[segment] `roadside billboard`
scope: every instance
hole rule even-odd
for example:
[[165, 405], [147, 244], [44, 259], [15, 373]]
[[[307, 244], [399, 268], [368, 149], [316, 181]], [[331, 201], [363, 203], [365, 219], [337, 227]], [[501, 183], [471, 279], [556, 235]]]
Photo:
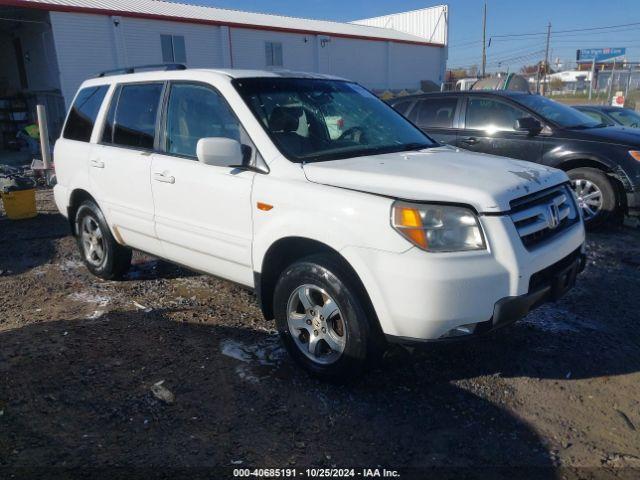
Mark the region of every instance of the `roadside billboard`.
[[626, 48], [603, 48], [599, 49], [578, 49], [576, 56], [577, 62], [591, 62], [595, 61], [596, 63], [609, 60], [626, 55]]

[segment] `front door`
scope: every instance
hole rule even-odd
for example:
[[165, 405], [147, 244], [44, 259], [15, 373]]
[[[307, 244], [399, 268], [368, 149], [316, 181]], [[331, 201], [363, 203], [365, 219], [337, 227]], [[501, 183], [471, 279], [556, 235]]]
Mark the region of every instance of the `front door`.
[[463, 124], [458, 136], [458, 146], [467, 150], [535, 162], [541, 162], [544, 143], [544, 137], [540, 135], [532, 135], [528, 132], [515, 131], [515, 121], [532, 115], [505, 100], [489, 97], [469, 95], [467, 101]]
[[117, 237], [130, 246], [155, 254], [161, 254], [159, 242], [156, 238], [154, 220], [154, 207], [150, 181], [152, 155], [158, 112], [164, 86], [164, 83], [146, 83], [142, 84], [124, 84], [117, 87], [111, 99], [100, 142], [93, 146], [89, 160], [90, 181], [92, 189]]
[[159, 150], [153, 157], [151, 183], [155, 207], [156, 232], [161, 241], [165, 257], [195, 269], [226, 278], [247, 285], [253, 285], [253, 271], [251, 259], [252, 229], [251, 189], [255, 173], [243, 171], [225, 166], [214, 166], [200, 163], [195, 155], [198, 139], [209, 137], [225, 137], [235, 139], [255, 150], [238, 121], [220, 94], [210, 86], [196, 83], [177, 82], [170, 85]]

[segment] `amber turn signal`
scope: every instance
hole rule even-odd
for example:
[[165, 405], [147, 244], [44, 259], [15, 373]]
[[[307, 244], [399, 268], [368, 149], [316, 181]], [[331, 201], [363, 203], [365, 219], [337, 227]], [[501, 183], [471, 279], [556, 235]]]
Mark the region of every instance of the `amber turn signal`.
[[394, 209], [393, 223], [395, 228], [410, 241], [424, 249], [428, 248], [428, 244], [426, 235], [420, 214], [418, 209], [402, 205], [397, 205]]
[[262, 211], [270, 211], [272, 208], [273, 210], [273, 205], [267, 204], [262, 202], [258, 202], [257, 204], [257, 208]]

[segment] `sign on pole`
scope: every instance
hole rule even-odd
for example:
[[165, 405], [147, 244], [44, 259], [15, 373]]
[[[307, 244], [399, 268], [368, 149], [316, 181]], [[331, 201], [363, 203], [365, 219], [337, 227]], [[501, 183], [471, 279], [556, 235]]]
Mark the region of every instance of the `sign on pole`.
[[603, 48], [599, 49], [579, 49], [576, 54], [577, 62], [600, 62], [609, 60], [626, 55], [626, 48]]

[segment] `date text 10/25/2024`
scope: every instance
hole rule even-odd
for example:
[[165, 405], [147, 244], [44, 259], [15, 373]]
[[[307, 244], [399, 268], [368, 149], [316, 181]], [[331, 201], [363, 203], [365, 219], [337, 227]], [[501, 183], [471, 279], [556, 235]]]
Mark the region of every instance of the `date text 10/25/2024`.
[[308, 468], [304, 469], [288, 468], [272, 468], [260, 469], [238, 468], [233, 470], [233, 478], [240, 478], [250, 477], [259, 478], [357, 478], [399, 478], [401, 474], [397, 471], [380, 468], [369, 468], [355, 469], [349, 468], [345, 469], [337, 468]]

